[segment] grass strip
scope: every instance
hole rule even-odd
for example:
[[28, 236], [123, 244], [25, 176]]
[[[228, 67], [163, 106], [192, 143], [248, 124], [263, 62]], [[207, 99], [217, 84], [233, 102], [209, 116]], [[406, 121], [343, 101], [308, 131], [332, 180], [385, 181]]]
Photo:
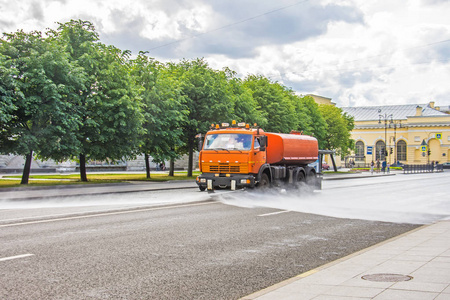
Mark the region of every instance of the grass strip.
[[88, 182], [84, 182], [80, 181], [80, 174], [69, 174], [35, 175], [30, 175], [30, 177], [28, 185], [20, 185], [21, 175], [3, 175], [0, 181], [0, 188], [12, 187], [35, 186], [51, 186], [56, 185], [79, 184], [92, 184], [117, 183], [131, 181], [155, 181], [188, 180], [195, 180], [195, 177], [201, 172], [193, 172], [193, 177], [188, 177], [186, 172], [175, 172], [173, 176], [168, 176], [168, 173], [157, 173], [151, 174], [151, 178], [147, 179], [145, 173], [140, 174], [140, 173], [87, 173]]

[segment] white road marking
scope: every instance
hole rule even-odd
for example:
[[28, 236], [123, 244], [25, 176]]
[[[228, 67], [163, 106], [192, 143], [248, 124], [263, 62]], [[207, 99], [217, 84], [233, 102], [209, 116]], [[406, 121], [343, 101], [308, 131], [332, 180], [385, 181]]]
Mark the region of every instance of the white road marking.
[[0, 262], [5, 261], [16, 259], [23, 258], [31, 256], [34, 256], [34, 254], [21, 254], [23, 255], [12, 256], [10, 257], [0, 258]]
[[258, 215], [258, 217], [262, 217], [274, 215], [279, 214], [290, 212], [291, 211], [287, 210], [285, 211], [281, 211], [275, 212], [264, 214]]
[[89, 218], [104, 216], [118, 215], [122, 214], [126, 214], [139, 212], [159, 210], [173, 208], [196, 206], [212, 204], [217, 204], [220, 202], [205, 202], [207, 203], [202, 203], [190, 204], [170, 206], [160, 207], [156, 207], [142, 209], [132, 210], [113, 212], [94, 214], [89, 215], [77, 216], [61, 218], [50, 219], [46, 220], [30, 221], [18, 223], [10, 224], [0, 225], [0, 228], [17, 226], [34, 224], [54, 222], [58, 221], [71, 220]]

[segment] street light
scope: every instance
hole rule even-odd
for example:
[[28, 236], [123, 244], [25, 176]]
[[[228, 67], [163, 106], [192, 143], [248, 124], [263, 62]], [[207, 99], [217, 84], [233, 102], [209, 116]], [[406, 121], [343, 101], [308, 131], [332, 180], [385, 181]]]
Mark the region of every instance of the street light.
[[[392, 118], [393, 116], [394, 115], [385, 113], [383, 116], [383, 114], [379, 114], [379, 122], [377, 123], [381, 124], [383, 119], [384, 123], [385, 133], [385, 146], [384, 153], [386, 158], [387, 152], [387, 127], [388, 121], [390, 125], [391, 124], [393, 123], [393, 119]], [[381, 109], [380, 110], [379, 108], [378, 113], [381, 113]], [[381, 154], [380, 157], [381, 159]]]
[[427, 164], [430, 164], [430, 156], [431, 152], [430, 145], [430, 135], [432, 134], [436, 134], [432, 131], [430, 132], [428, 132], [427, 143], [426, 141], [427, 151]]
[[[402, 127], [401, 120], [397, 121], [392, 121], [392, 119], [389, 125], [389, 128], [391, 128], [391, 124], [393, 124], [394, 132], [394, 163], [396, 163], [397, 157], [396, 140], [396, 133], [397, 125], [399, 129], [400, 128]], [[390, 163], [390, 158], [389, 161]]]

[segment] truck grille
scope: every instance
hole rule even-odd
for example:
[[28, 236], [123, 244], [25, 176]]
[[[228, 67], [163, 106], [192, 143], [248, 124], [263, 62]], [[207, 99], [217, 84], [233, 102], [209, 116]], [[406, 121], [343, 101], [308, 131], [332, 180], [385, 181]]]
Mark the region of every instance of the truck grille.
[[247, 173], [248, 169], [247, 164], [240, 164], [220, 163], [204, 163], [203, 167], [203, 171], [205, 172], [216, 173]]

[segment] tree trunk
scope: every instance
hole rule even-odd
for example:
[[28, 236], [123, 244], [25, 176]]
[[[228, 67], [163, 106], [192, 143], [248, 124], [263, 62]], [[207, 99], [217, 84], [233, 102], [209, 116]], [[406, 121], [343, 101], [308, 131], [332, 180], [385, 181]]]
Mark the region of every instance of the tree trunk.
[[31, 152], [25, 156], [26, 159], [22, 177], [21, 184], [28, 184], [29, 180], [30, 171], [31, 169], [32, 155], [33, 151], [29, 151]]
[[172, 176], [173, 178], [174, 174], [174, 163], [175, 165], [174, 159], [171, 159], [170, 161], [170, 165], [169, 176]]
[[144, 154], [145, 159], [146, 171], [146, 178], [149, 179], [151, 178], [150, 173], [150, 169], [149, 156], [148, 154]]
[[86, 156], [84, 154], [80, 154], [79, 158], [80, 162], [80, 180], [83, 182], [87, 182], [86, 167]]

